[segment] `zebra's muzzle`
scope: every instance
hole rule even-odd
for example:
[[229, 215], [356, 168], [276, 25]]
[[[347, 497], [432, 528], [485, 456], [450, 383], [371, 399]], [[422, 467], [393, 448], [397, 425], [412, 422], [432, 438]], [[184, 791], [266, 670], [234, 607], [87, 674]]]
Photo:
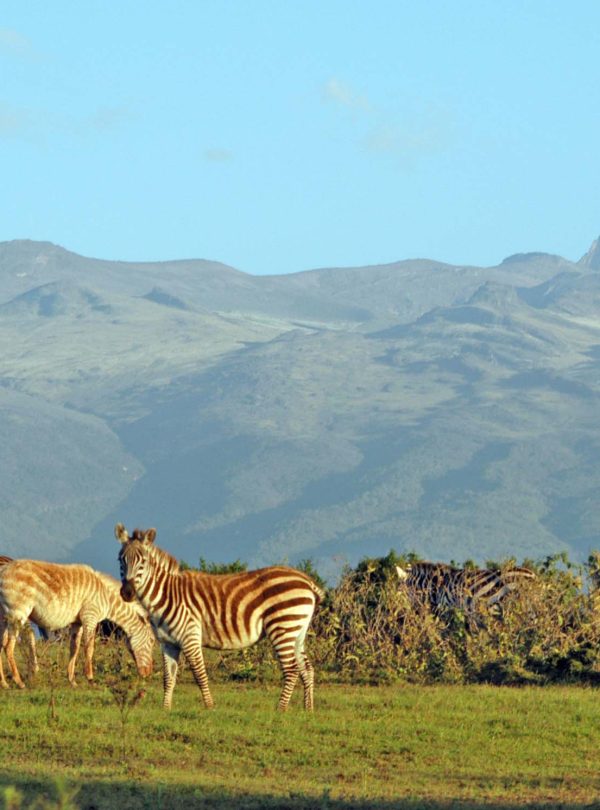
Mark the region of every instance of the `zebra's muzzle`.
[[132, 602], [135, 598], [135, 590], [131, 580], [127, 580], [122, 586], [120, 590], [121, 598], [126, 602]]

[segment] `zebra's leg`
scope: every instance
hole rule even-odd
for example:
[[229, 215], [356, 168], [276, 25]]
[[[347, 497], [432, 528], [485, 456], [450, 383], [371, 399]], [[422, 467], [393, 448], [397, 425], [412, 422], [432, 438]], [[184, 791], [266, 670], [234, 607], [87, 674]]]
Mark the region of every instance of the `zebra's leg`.
[[164, 642], [161, 645], [163, 661], [163, 708], [167, 709], [171, 709], [172, 697], [176, 682], [180, 652], [180, 647]]
[[295, 658], [302, 682], [304, 690], [304, 709], [312, 712], [314, 705], [313, 701], [314, 681], [314, 669], [304, 650], [304, 644], [306, 629], [297, 638], [295, 644]]
[[6, 689], [9, 688], [8, 682], [6, 680], [4, 672], [4, 668], [2, 662], [2, 651], [5, 649], [7, 641], [7, 629], [3, 614], [0, 612], [0, 688]]
[[35, 635], [31, 623], [28, 626], [28, 640], [29, 650], [31, 662], [31, 669], [33, 674], [39, 673], [39, 665], [37, 657]]
[[72, 687], [76, 687], [75, 670], [76, 662], [80, 649], [83, 632], [83, 626], [78, 622], [74, 622], [70, 628], [70, 657], [67, 669], [68, 680]]
[[281, 628], [272, 630], [268, 628], [267, 633], [273, 645], [284, 676], [284, 682], [277, 709], [280, 711], [286, 711], [289, 705], [290, 699], [299, 676], [300, 672], [296, 657], [295, 646], [295, 641], [289, 638], [286, 629]]
[[84, 665], [85, 676], [89, 683], [93, 683], [94, 678], [93, 659], [95, 646], [96, 630], [98, 622], [95, 616], [82, 616], [83, 640], [85, 660]]
[[16, 662], [14, 654], [15, 646], [19, 636], [20, 631], [24, 625], [25, 621], [16, 619], [8, 622], [7, 635], [7, 642], [5, 648], [7, 660], [13, 679], [19, 688], [24, 689], [25, 685], [20, 675]]
[[208, 709], [214, 708], [214, 702], [209, 687], [207, 674], [202, 649], [201, 636], [192, 636], [187, 639], [183, 647], [183, 651], [194, 676], [196, 682], [200, 689], [205, 707]]

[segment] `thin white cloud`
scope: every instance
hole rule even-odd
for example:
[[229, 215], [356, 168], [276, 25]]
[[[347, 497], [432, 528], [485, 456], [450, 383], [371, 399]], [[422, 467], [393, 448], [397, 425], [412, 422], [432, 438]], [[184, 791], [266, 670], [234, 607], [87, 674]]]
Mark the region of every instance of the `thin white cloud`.
[[204, 150], [204, 157], [208, 162], [223, 163], [229, 162], [233, 160], [233, 154], [230, 150], [222, 148], [209, 148]]
[[24, 58], [33, 58], [38, 56], [37, 52], [30, 40], [17, 31], [7, 28], [0, 28], [0, 54], [2, 54]]
[[32, 125], [31, 116], [28, 111], [0, 103], [0, 138], [18, 138], [27, 134], [30, 130]]
[[325, 100], [340, 110], [353, 112], [352, 117], [343, 117], [349, 137], [364, 151], [396, 159], [404, 163], [414, 162], [417, 158], [433, 154], [447, 148], [452, 138], [452, 124], [446, 111], [435, 105], [428, 105], [409, 99], [390, 108], [375, 106], [365, 93], [359, 93], [337, 77], [332, 77], [323, 85], [322, 92]]
[[127, 106], [101, 107], [86, 117], [79, 117], [47, 110], [19, 108], [0, 102], [0, 139], [19, 139], [40, 143], [51, 137], [86, 138], [94, 135], [99, 136], [115, 131], [133, 116], [130, 110]]
[[411, 156], [434, 153], [445, 147], [448, 141], [448, 129], [442, 122], [415, 120], [406, 125], [382, 124], [374, 128], [363, 138], [362, 143], [367, 150], [375, 153], [392, 155]]
[[372, 106], [368, 98], [364, 95], [356, 92], [347, 84], [335, 77], [331, 77], [325, 84], [323, 88], [323, 97], [326, 101], [354, 111], [361, 111], [367, 113], [372, 111]]
[[107, 132], [118, 128], [125, 122], [131, 118], [131, 110], [122, 104], [121, 106], [107, 107], [98, 108], [94, 113], [83, 120], [81, 125], [84, 130], [95, 132]]

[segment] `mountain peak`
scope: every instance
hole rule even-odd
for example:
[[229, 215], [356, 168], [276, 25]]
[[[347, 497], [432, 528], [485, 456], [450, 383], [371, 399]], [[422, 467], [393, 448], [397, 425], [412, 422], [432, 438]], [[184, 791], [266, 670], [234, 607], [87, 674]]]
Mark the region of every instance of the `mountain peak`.
[[27, 315], [47, 317], [66, 316], [76, 317], [86, 311], [100, 312], [107, 314], [111, 312], [111, 307], [99, 294], [92, 290], [66, 281], [61, 281], [44, 284], [29, 290], [6, 303], [0, 306], [0, 314], [5, 315], [14, 315], [20, 317]]
[[600, 237], [594, 241], [586, 254], [579, 260], [578, 264], [592, 270], [600, 270]]
[[487, 306], [493, 308], [504, 310], [508, 308], [513, 308], [518, 305], [519, 299], [516, 289], [512, 286], [492, 281], [487, 281], [478, 288], [468, 300], [468, 305], [477, 306]]

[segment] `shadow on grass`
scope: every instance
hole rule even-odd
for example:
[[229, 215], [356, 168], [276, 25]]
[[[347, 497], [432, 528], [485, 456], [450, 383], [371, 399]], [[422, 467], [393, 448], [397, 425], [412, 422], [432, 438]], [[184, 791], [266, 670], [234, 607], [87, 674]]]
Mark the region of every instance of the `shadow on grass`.
[[[514, 802], [462, 800], [450, 798], [444, 801], [413, 798], [385, 799], [354, 799], [333, 798], [326, 792], [318, 797], [292, 793], [288, 796], [239, 794], [224, 790], [160, 785], [149, 786], [135, 782], [130, 783], [99, 781], [78, 783], [72, 782], [65, 788], [56, 783], [0, 773], [0, 798], [2, 810], [16, 808], [27, 810], [33, 806], [50, 810], [112, 810], [119, 808], [130, 810], [255, 810], [350, 810], [484, 810], [514, 810], [525, 807], [530, 810], [597, 810], [599, 803], [538, 802], [529, 800]], [[22, 796], [22, 802], [7, 802], [3, 795], [6, 787], [16, 788]], [[74, 789], [78, 790], [71, 803], [66, 800], [67, 793], [73, 795]]]

